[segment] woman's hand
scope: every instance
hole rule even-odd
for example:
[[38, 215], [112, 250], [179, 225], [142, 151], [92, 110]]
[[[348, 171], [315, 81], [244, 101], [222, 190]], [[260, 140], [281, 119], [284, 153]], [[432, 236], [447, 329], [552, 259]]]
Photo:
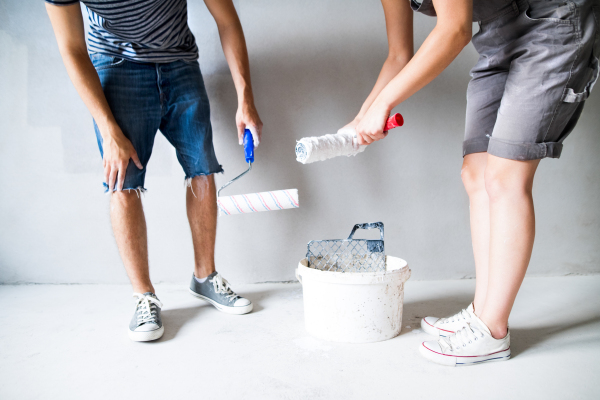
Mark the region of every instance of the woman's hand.
[[135, 164], [140, 169], [144, 168], [138, 157], [137, 153], [129, 139], [124, 135], [116, 123], [105, 130], [109, 131], [103, 137], [103, 156], [104, 178], [108, 186], [109, 192], [111, 194], [115, 188], [118, 191], [122, 191], [124, 183], [127, 167], [131, 158]]
[[263, 123], [262, 122], [255, 107], [253, 102], [243, 102], [238, 108], [236, 115], [236, 122], [238, 133], [239, 144], [242, 145], [243, 143], [244, 132], [245, 128], [249, 129], [253, 137], [254, 147], [257, 148], [261, 140]]
[[388, 108], [379, 106], [375, 102], [363, 117], [355, 128], [359, 145], [367, 145], [386, 137], [388, 132], [383, 130], [390, 112]]
[[362, 117], [357, 116], [355, 119], [343, 127], [338, 130], [337, 133], [341, 133], [349, 131], [354, 132], [355, 132], [356, 127], [359, 123]]

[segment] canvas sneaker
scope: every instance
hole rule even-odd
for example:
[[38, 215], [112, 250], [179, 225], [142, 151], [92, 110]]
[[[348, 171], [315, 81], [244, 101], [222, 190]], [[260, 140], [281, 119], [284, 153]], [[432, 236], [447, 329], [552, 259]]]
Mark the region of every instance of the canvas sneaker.
[[253, 305], [251, 301], [238, 295], [230, 288], [229, 284], [219, 273], [215, 271], [202, 283], [198, 282], [193, 274], [189, 290], [192, 295], [203, 300], [207, 301], [221, 311], [230, 314], [245, 314], [252, 311]]
[[449, 336], [463, 327], [472, 320], [475, 315], [474, 312], [473, 302], [467, 308], [462, 310], [456, 314], [446, 318], [426, 317], [421, 320], [421, 327], [423, 331], [436, 337], [444, 337]]
[[464, 327], [447, 337], [441, 338], [436, 341], [429, 341], [423, 342], [419, 348], [420, 352], [426, 359], [439, 364], [450, 366], [465, 366], [494, 361], [504, 361], [509, 359], [511, 354], [510, 347], [510, 331], [508, 331], [506, 336], [501, 339], [497, 339], [493, 338], [488, 328], [478, 317], [474, 316]]
[[129, 325], [129, 337], [134, 341], [150, 341], [158, 339], [163, 336], [164, 330], [160, 314], [163, 305], [156, 296], [156, 295], [150, 292], [143, 293], [145, 294], [134, 293], [133, 296], [136, 300], [135, 311], [133, 316]]

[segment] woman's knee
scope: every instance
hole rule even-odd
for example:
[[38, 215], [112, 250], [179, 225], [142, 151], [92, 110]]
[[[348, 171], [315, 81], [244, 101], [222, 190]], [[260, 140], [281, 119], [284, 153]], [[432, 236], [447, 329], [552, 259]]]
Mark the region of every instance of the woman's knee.
[[472, 157], [466, 156], [461, 169], [461, 177], [464, 186], [469, 196], [484, 192], [485, 192], [485, 183], [484, 179], [485, 163], [483, 163], [479, 160]]
[[530, 197], [532, 193], [533, 179], [533, 173], [536, 171], [529, 168], [523, 168], [520, 161], [508, 160], [501, 163], [489, 163], [484, 174], [485, 189], [491, 202], [504, 198], [511, 197]]

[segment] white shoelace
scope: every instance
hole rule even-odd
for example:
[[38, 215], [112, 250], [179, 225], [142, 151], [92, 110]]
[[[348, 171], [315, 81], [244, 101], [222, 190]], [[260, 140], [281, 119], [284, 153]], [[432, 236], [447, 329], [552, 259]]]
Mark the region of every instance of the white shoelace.
[[468, 309], [464, 309], [452, 316], [440, 319], [438, 323], [443, 324], [449, 323], [458, 322], [462, 320], [466, 320], [467, 321], [471, 319], [471, 316], [467, 310]]
[[442, 347], [444, 351], [451, 350], [456, 350], [462, 347], [463, 348], [472, 343], [484, 337], [484, 335], [482, 331], [476, 327], [468, 323], [466, 326], [460, 329], [453, 334], [445, 338], [440, 339], [439, 342]]
[[236, 293], [232, 291], [227, 280], [223, 278], [219, 273], [214, 278], [209, 281], [213, 284], [214, 292], [220, 294], [224, 294], [230, 302], [239, 297]]
[[134, 293], [133, 296], [137, 299], [136, 304], [137, 318], [137, 322], [138, 326], [144, 323], [156, 323], [157, 312], [156, 307], [162, 308], [162, 303], [156, 298], [152, 296], [138, 293]]

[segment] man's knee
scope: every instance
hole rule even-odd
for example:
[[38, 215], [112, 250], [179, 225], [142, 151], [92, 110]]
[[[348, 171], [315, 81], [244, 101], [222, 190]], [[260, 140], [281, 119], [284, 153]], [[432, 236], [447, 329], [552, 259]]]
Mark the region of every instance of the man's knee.
[[128, 207], [132, 206], [136, 206], [141, 203], [141, 195], [140, 190], [133, 190], [135, 189], [127, 190], [120, 191], [114, 191], [111, 195], [111, 205], [116, 206]]

